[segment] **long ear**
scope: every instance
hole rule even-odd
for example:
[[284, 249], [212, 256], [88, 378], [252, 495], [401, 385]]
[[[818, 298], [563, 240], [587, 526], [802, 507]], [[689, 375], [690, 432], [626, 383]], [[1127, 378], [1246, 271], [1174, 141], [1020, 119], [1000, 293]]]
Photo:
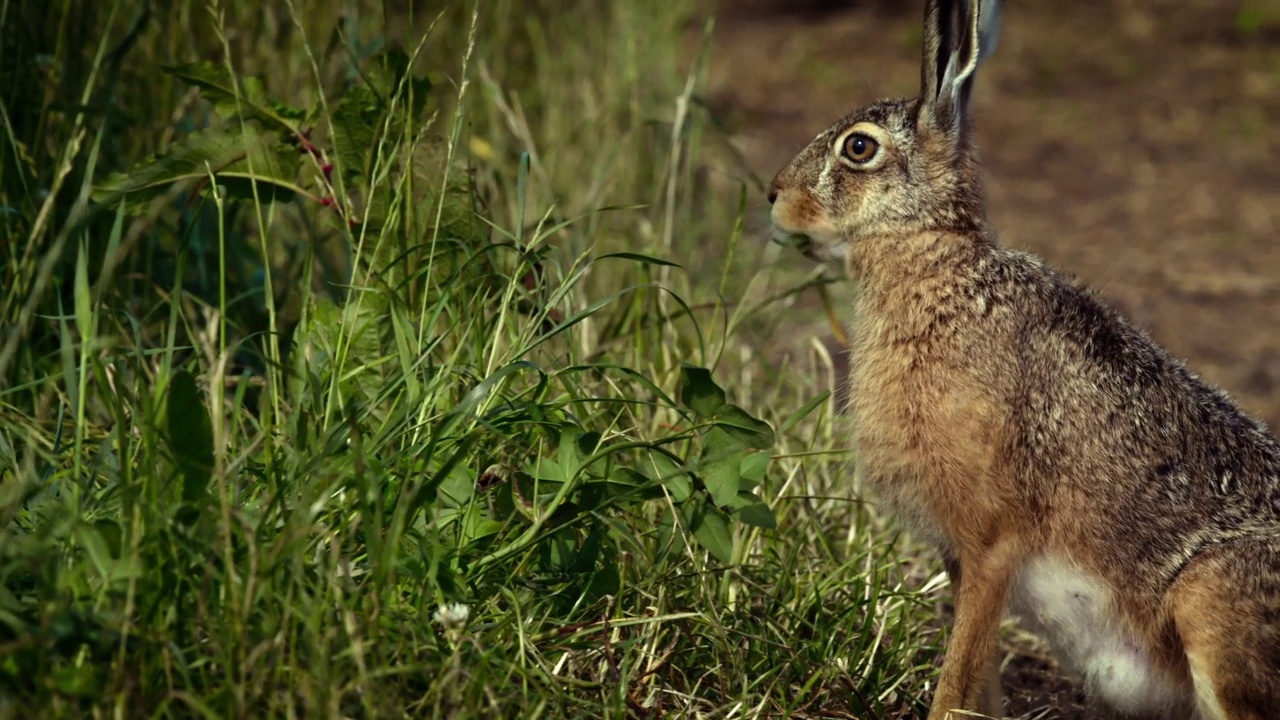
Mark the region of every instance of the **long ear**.
[[924, 24], [921, 98], [923, 115], [937, 128], [959, 135], [963, 131], [975, 74], [980, 63], [994, 50], [997, 40], [1000, 15], [999, 0], [926, 0]]

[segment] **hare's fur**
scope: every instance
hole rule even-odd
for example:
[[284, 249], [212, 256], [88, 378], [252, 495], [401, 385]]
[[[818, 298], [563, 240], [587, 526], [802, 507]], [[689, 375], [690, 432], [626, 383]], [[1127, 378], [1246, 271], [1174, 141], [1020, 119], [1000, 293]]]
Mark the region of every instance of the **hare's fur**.
[[[929, 718], [939, 720], [954, 708], [1001, 715], [994, 669], [999, 621], [1008, 606], [1041, 632], [1092, 693], [1122, 713], [1151, 717], [1280, 718], [1280, 444], [1223, 393], [1208, 385], [1089, 290], [1028, 254], [1002, 249], [988, 226], [966, 105], [974, 70], [994, 29], [975, 21], [968, 4], [929, 0], [921, 99], [879, 102], [856, 112], [824, 131], [777, 176], [770, 189], [776, 233], [814, 257], [841, 259], [858, 287], [851, 320], [850, 406], [858, 471], [910, 528], [939, 547], [955, 589], [955, 622]], [[854, 162], [844, 148], [851, 133], [874, 140], [880, 151], [867, 162]]]

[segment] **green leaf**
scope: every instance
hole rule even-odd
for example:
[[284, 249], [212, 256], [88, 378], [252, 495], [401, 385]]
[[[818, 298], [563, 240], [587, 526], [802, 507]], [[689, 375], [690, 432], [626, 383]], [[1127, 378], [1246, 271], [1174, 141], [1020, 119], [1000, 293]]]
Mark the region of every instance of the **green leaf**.
[[382, 106], [376, 94], [367, 85], [355, 85], [347, 92], [332, 112], [332, 141], [338, 165], [346, 178], [365, 178], [371, 170], [372, 158], [377, 146], [377, 132], [382, 116]]
[[742, 459], [740, 448], [726, 433], [718, 428], [713, 428], [705, 434], [697, 470], [716, 505], [724, 506], [730, 503], [738, 494]]
[[807, 402], [799, 409], [786, 418], [780, 426], [778, 432], [785, 434], [790, 431], [793, 427], [829, 398], [832, 392], [828, 390], [819, 394]]
[[772, 511], [764, 501], [753, 493], [748, 491], [742, 491], [728, 505], [732, 508], [734, 516], [745, 524], [768, 529], [776, 529], [776, 519]]
[[91, 663], [82, 665], [67, 664], [59, 666], [52, 670], [50, 676], [53, 685], [59, 693], [73, 697], [86, 698], [97, 696], [100, 692], [99, 682], [96, 673], [97, 666]]
[[701, 418], [710, 418], [716, 415], [726, 404], [725, 392], [715, 383], [709, 370], [684, 363], [681, 368], [682, 383], [679, 396], [680, 402]]
[[768, 452], [754, 452], [745, 454], [741, 457], [740, 472], [740, 488], [745, 489], [751, 489], [763, 482], [770, 462], [772, 458]]
[[[88, 263], [86, 243], [80, 243], [75, 270], [74, 293], [74, 309], [77, 329], [82, 339], [87, 343], [92, 341], [94, 334], [94, 327], [87, 267]], [[86, 355], [92, 351], [87, 345], [83, 350]]]
[[722, 430], [735, 441], [745, 446], [759, 450], [766, 450], [772, 447], [775, 441], [775, 436], [773, 430], [766, 422], [756, 419], [741, 408], [735, 405], [724, 404], [715, 415], [716, 428]]
[[608, 478], [603, 484], [606, 489], [606, 497], [614, 497], [620, 495], [633, 495], [639, 499], [645, 500], [663, 497], [659, 484], [655, 484], [651, 478], [631, 468], [618, 466], [612, 469]]
[[407, 109], [407, 119], [411, 125], [416, 125], [421, 118], [432, 87], [428, 78], [414, 76], [411, 71], [411, 59], [402, 49], [393, 47], [377, 55], [377, 63], [367, 76], [376, 91], [384, 97], [396, 97], [403, 107]]
[[699, 472], [707, 489], [716, 505], [727, 505], [739, 491], [740, 469], [740, 461], [738, 457], [734, 456], [700, 465]]
[[596, 258], [596, 262], [610, 258], [630, 260], [644, 264], [651, 264], [661, 266], [678, 268], [683, 269], [683, 266], [673, 262], [638, 253], [628, 252], [615, 252], [602, 255]]
[[718, 508], [708, 505], [700, 505], [692, 514], [690, 525], [695, 539], [716, 558], [724, 563], [728, 563], [732, 560], [733, 541], [728, 516]]
[[618, 466], [613, 468], [607, 477], [585, 474], [582, 479], [583, 483], [578, 501], [583, 510], [588, 511], [597, 509], [603, 504], [620, 498], [637, 502], [661, 498], [664, 494], [659, 485], [640, 473], [630, 468]]
[[462, 545], [465, 546], [496, 534], [502, 529], [503, 525], [480, 510], [478, 506], [473, 504], [463, 511], [462, 518]]
[[594, 600], [604, 596], [617, 594], [621, 586], [621, 575], [617, 565], [611, 560], [606, 560], [603, 566], [593, 574], [586, 590], [587, 597]]
[[655, 469], [655, 474], [658, 480], [670, 493], [675, 503], [683, 503], [688, 500], [692, 493], [693, 489], [692, 483], [687, 473], [674, 461], [667, 454], [655, 449], [648, 454]]
[[476, 480], [466, 468], [460, 465], [454, 467], [437, 487], [438, 498], [442, 507], [463, 507], [474, 495]]
[[171, 378], [167, 401], [167, 432], [178, 468], [183, 478], [182, 493], [183, 502], [193, 505], [198, 512], [207, 491], [214, 463], [212, 426], [210, 417], [191, 372], [179, 369]]
[[571, 424], [565, 424], [560, 427], [559, 450], [558, 458], [562, 481], [567, 482], [574, 480], [581, 468], [585, 460], [595, 449], [600, 437], [599, 433], [593, 432], [585, 432], [581, 429]]
[[366, 399], [376, 397], [383, 389], [384, 376], [382, 366], [389, 356], [382, 350], [382, 334], [389, 311], [386, 297], [380, 293], [365, 291], [358, 295], [352, 294], [349, 301], [340, 306], [326, 296], [317, 294], [311, 296], [312, 303], [307, 321], [295, 335], [297, 341], [302, 342], [311, 371], [323, 378], [327, 372], [339, 372], [343, 394]]
[[[394, 97], [395, 107], [404, 112], [404, 125], [417, 128], [431, 91], [431, 83], [425, 78], [413, 77], [410, 73], [410, 58], [400, 49], [391, 49], [379, 55], [373, 67], [361, 77], [369, 82], [350, 86], [332, 112], [332, 141], [336, 158], [344, 177], [367, 179], [371, 172], [380, 134], [387, 123], [387, 114], [392, 111]], [[371, 204], [377, 196], [371, 195]]]
[[560, 461], [549, 457], [538, 457], [528, 463], [525, 470], [528, 475], [541, 481], [546, 481], [560, 483], [567, 482], [566, 471]]
[[304, 111], [272, 100], [268, 97], [265, 87], [259, 78], [247, 76], [237, 79], [224, 64], [204, 61], [180, 65], [162, 66], [162, 70], [199, 88], [202, 96], [213, 105], [216, 112], [221, 116], [228, 119], [239, 117], [259, 120], [279, 127], [291, 133], [297, 133], [297, 121], [306, 116]]
[[230, 198], [252, 201], [256, 182], [258, 198], [265, 202], [285, 201], [307, 191], [296, 183], [301, 160], [296, 150], [264, 134], [252, 125], [245, 125], [243, 133], [211, 130], [191, 134], [162, 154], [147, 158], [127, 172], [113, 174], [95, 187], [92, 197], [98, 202], [112, 206], [124, 200], [126, 211], [135, 214], [146, 209], [147, 205], [179, 182], [199, 182], [202, 193], [209, 191], [205, 184], [211, 172]]

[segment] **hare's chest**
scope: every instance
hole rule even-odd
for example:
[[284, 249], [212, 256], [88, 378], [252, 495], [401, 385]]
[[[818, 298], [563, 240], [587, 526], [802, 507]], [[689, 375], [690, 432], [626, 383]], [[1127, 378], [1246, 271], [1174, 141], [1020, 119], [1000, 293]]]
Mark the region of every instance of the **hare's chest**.
[[857, 461], [865, 476], [898, 494], [937, 495], [938, 483], [979, 482], [993, 465], [1003, 422], [999, 408], [974, 375], [958, 365], [899, 348], [868, 344], [852, 348], [849, 403]]
[[1082, 572], [1069, 563], [1053, 558], [1041, 556], [1029, 561], [1021, 570], [1011, 592], [1010, 609], [1027, 626], [1045, 639], [1064, 664], [1082, 675], [1091, 692], [1122, 712], [1139, 714], [1156, 713], [1167, 710], [1181, 699], [1181, 689], [1155, 665], [1151, 656], [1135, 639], [1127, 623], [1116, 611], [1111, 590], [1101, 579]]

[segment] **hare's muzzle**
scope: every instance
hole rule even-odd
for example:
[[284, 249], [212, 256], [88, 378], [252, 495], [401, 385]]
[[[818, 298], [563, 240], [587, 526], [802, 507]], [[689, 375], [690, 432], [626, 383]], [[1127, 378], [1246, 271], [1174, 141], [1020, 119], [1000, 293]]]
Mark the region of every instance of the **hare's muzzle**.
[[813, 243], [813, 239], [809, 235], [802, 233], [789, 231], [779, 228], [775, 225], [773, 230], [772, 241], [782, 246], [796, 248], [802, 251]]

